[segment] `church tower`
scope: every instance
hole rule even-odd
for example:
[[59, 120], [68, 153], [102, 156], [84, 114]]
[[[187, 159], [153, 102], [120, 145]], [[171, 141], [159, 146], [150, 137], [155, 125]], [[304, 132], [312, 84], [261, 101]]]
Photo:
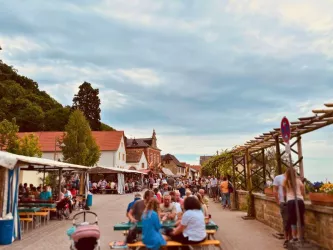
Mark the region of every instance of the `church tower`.
[[154, 148], [157, 148], [157, 141], [155, 129], [153, 129], [152, 140], [152, 145], [150, 145]]

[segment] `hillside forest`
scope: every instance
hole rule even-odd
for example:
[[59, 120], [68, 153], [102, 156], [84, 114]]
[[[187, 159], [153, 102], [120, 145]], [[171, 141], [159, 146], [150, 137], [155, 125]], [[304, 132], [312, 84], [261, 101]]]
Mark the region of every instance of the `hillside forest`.
[[[98, 89], [93, 89], [89, 83], [85, 82], [81, 85], [79, 91], [73, 98], [73, 106], [64, 106], [44, 91], [40, 90], [37, 82], [25, 76], [20, 75], [16, 69], [0, 60], [0, 121], [5, 119], [9, 121], [15, 120], [21, 132], [46, 131], [64, 131], [70, 115], [76, 109], [80, 109], [85, 115], [90, 124], [92, 130], [115, 130], [106, 124], [100, 122], [100, 101], [98, 96], [99, 92]], [[82, 95], [87, 93], [92, 94], [96, 104], [85, 107], [86, 103]]]

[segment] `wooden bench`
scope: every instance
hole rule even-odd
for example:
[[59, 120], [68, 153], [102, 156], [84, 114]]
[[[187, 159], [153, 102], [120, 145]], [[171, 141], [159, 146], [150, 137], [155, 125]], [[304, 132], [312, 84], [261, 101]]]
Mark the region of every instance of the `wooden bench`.
[[19, 212], [20, 219], [23, 219], [25, 218], [20, 218], [23, 216], [27, 216], [27, 218], [24, 219], [28, 219], [32, 219], [32, 228], [34, 225], [36, 229], [39, 225], [37, 221], [36, 222], [37, 223], [33, 223], [35, 222], [34, 218], [35, 214], [36, 216], [35, 212]]
[[216, 230], [206, 230], [207, 238], [208, 239], [210, 239], [211, 238], [215, 240], [215, 236], [214, 236], [216, 232]]
[[[167, 241], [167, 243], [164, 247], [163, 245], [162, 248], [175, 247], [189, 246], [196, 247], [213, 246], [217, 247], [221, 250], [222, 250], [222, 248], [220, 244], [220, 241], [216, 240], [206, 240], [198, 244], [184, 244], [174, 241]], [[138, 242], [130, 244], [127, 244], [127, 247], [131, 249], [137, 249], [135, 248], [145, 247], [145, 245], [142, 241], [138, 241]], [[112, 241], [109, 245], [112, 250], [113, 243]]]
[[35, 215], [40, 217], [41, 218], [45, 218], [43, 219], [44, 221], [44, 225], [48, 222], [49, 214], [49, 212], [36, 212]]
[[32, 226], [33, 224], [33, 218], [20, 218], [20, 222], [22, 226], [23, 223], [23, 227], [20, 228], [24, 229], [20, 231], [24, 232], [25, 230], [25, 224], [27, 225], [26, 227], [27, 231], [29, 228], [28, 224], [31, 223]]

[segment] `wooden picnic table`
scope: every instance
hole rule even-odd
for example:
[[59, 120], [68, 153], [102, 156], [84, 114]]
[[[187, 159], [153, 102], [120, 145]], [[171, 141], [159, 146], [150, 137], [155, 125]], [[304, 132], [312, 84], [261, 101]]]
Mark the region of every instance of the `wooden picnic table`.
[[19, 207], [18, 210], [19, 213], [24, 213], [28, 212], [28, 213], [30, 212], [35, 213], [33, 212], [38, 212], [42, 209], [39, 207]]
[[56, 206], [56, 204], [54, 203], [19, 203], [18, 206], [21, 207], [21, 206], [24, 207], [40, 207], [51, 208], [55, 208]]
[[[115, 225], [114, 226], [114, 231], [125, 231], [130, 229], [134, 224], [130, 222], [122, 222], [124, 223], [119, 223]], [[206, 230], [218, 230], [218, 226], [211, 220], [210, 221], [207, 225], [206, 223]], [[171, 222], [169, 221], [167, 222], [161, 223], [162, 228], [171, 228], [175, 227], [175, 222]], [[137, 228], [140, 229], [142, 229], [142, 223], [140, 222], [137, 223]]]

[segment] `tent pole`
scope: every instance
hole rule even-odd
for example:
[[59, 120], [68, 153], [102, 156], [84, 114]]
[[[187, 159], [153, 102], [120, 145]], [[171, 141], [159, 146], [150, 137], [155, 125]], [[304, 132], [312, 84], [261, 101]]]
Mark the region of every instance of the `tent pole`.
[[45, 184], [45, 167], [44, 165], [43, 172], [43, 185], [42, 185], [44, 188]]
[[61, 190], [62, 192], [61, 188], [62, 174], [62, 168], [59, 168], [59, 180], [58, 184], [59, 188], [58, 199], [58, 201], [61, 195]]

